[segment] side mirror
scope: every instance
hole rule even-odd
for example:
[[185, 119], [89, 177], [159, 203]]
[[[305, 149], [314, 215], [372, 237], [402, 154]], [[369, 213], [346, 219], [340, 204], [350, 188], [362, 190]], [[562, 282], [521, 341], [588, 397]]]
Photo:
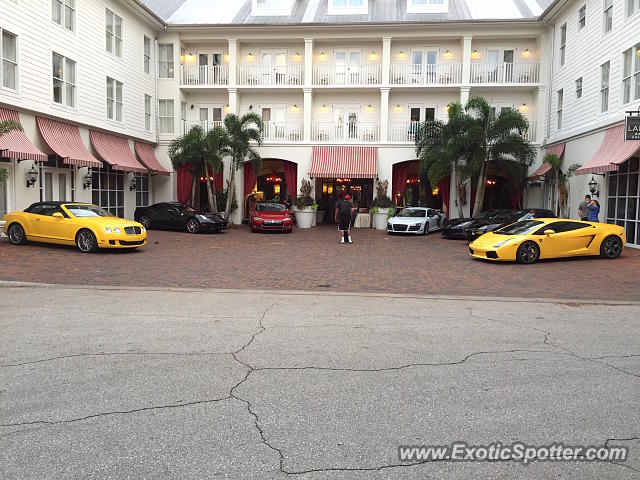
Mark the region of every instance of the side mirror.
[[550, 229], [546, 230], [545, 229], [544, 233], [546, 236], [550, 236], [556, 233], [554, 230]]
[[65, 217], [59, 212], [54, 212], [52, 215], [53, 218], [59, 219], [63, 219]]

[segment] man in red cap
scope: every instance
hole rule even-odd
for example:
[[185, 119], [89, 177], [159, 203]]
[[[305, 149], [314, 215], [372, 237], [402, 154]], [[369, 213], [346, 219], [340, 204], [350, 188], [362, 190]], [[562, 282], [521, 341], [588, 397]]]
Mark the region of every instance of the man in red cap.
[[349, 194], [346, 194], [343, 200], [337, 201], [335, 212], [335, 220], [338, 224], [338, 228], [342, 233], [341, 244], [348, 243], [353, 243], [350, 236], [351, 215], [354, 207]]

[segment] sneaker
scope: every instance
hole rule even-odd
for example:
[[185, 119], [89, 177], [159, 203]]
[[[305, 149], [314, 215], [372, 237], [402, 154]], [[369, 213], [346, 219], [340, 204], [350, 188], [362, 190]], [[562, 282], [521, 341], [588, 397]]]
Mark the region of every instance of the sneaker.
[[345, 242], [343, 237], [340, 242], [342, 244], [346, 243]]
[[351, 239], [352, 238], [349, 238], [348, 243], [351, 244], [353, 243]]

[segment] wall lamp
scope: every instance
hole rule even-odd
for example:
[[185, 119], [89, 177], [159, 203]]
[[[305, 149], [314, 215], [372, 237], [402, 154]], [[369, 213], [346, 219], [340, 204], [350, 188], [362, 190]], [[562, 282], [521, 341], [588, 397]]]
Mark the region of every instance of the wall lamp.
[[137, 188], [137, 180], [135, 176], [131, 178], [130, 185], [130, 191], [136, 190]]
[[596, 196], [597, 197], [599, 196], [598, 183], [592, 175], [591, 179], [588, 183], [589, 190], [592, 196]]
[[89, 172], [83, 177], [83, 189], [87, 189], [91, 187], [92, 185], [92, 178], [91, 171], [87, 171]]
[[31, 169], [27, 172], [27, 176], [26, 183], [27, 187], [34, 186], [38, 178], [38, 171], [35, 169], [35, 165], [32, 165]]

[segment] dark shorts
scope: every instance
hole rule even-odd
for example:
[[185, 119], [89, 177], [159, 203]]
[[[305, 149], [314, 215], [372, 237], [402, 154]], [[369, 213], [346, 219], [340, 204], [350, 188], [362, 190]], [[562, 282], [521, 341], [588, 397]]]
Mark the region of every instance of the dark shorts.
[[340, 215], [338, 219], [339, 221], [339, 229], [342, 230], [350, 230], [351, 219], [351, 215]]

